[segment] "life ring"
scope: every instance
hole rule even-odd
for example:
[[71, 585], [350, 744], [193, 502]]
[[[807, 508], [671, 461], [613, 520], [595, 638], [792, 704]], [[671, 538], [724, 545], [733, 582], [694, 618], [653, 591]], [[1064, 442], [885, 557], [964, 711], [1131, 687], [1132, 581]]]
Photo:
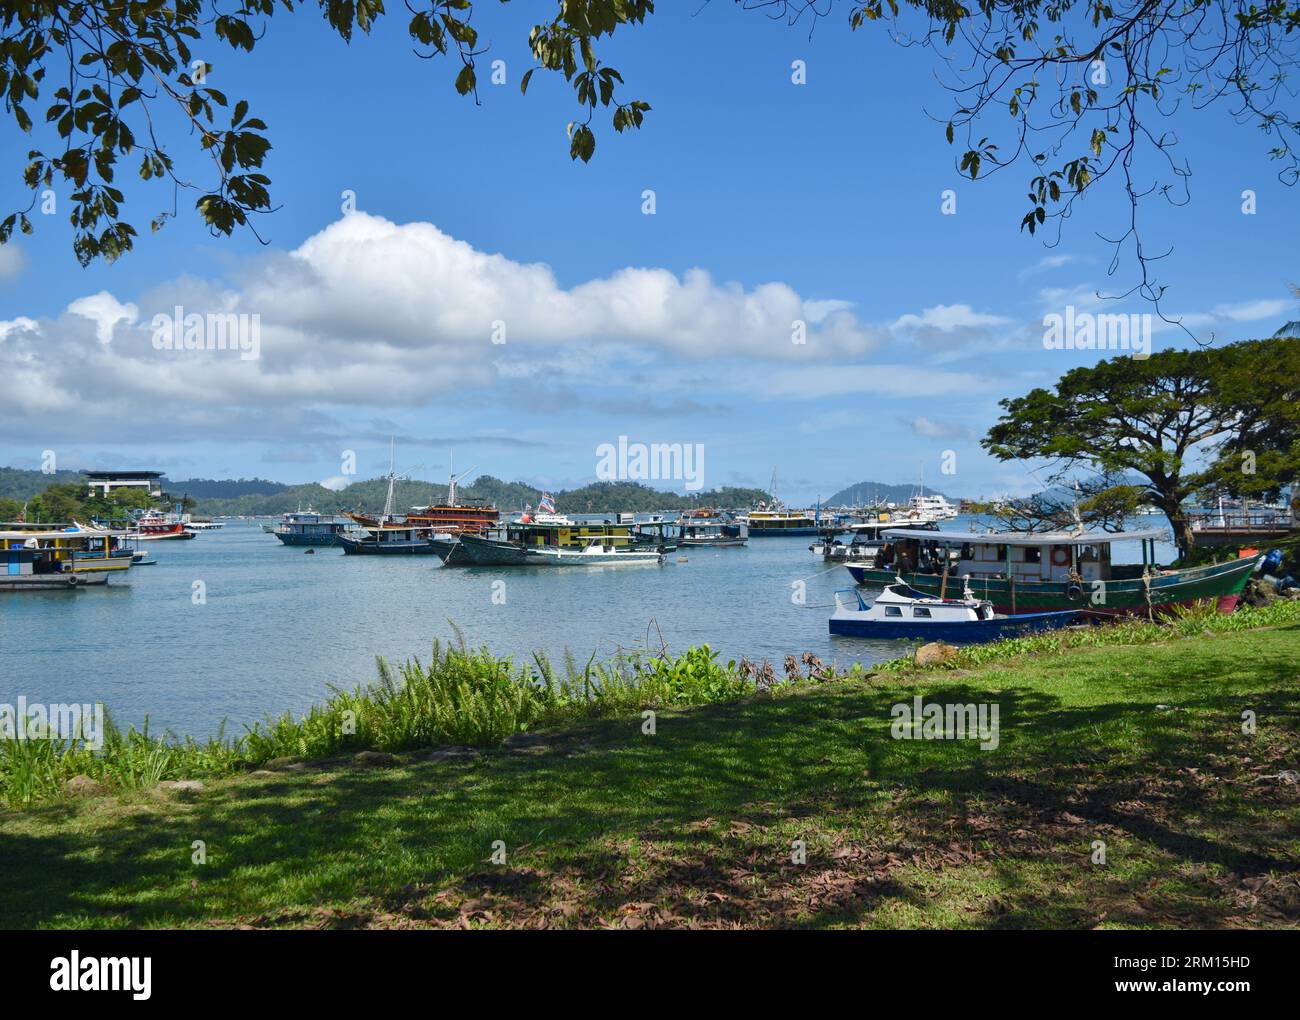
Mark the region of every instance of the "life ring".
[[79, 578], [74, 574], [71, 574], [68, 579], [68, 584], [71, 588], [77, 586], [79, 582]]
[[1080, 585], [1073, 583], [1066, 588], [1066, 596], [1069, 601], [1076, 602], [1082, 597], [1083, 591]]
[[1052, 549], [1051, 558], [1052, 564], [1056, 566], [1065, 566], [1069, 564], [1071, 559], [1068, 547], [1062, 546], [1057, 546]]

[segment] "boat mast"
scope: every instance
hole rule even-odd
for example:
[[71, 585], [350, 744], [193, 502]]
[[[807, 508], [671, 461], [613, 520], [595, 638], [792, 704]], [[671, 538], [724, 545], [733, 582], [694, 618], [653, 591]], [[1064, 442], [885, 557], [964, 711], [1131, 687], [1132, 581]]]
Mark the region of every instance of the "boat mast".
[[381, 525], [392, 518], [394, 509], [395, 467], [394, 453], [395, 449], [395, 437], [390, 437], [390, 469], [388, 477], [388, 486], [386, 502], [380, 521]]

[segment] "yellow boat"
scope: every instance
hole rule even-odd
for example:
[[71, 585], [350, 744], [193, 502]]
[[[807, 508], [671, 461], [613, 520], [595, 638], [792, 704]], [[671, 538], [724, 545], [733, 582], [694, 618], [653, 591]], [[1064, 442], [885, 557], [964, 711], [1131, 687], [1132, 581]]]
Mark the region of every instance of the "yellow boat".
[[77, 526], [64, 529], [19, 524], [0, 526], [6, 530], [0, 530], [0, 590], [30, 590], [71, 589], [79, 586], [105, 584], [111, 575], [129, 570], [134, 563], [132, 551], [124, 545], [124, 540], [130, 537], [128, 532]]

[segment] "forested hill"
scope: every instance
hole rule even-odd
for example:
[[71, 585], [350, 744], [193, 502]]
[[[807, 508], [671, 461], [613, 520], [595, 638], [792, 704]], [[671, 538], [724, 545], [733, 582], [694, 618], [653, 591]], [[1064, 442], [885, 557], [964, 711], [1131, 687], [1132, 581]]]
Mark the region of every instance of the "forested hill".
[[[308, 507], [323, 512], [337, 512], [345, 509], [382, 511], [387, 494], [387, 480], [381, 477], [353, 483], [336, 492], [314, 483], [280, 487], [274, 492], [244, 494], [229, 498], [204, 497], [187, 482], [173, 483], [175, 493], [186, 492], [196, 500], [195, 512], [203, 516], [273, 515]], [[596, 484], [555, 494], [558, 511], [568, 513], [604, 513], [622, 511], [667, 511], [699, 506], [748, 507], [768, 495], [757, 489], [727, 488], [685, 495], [657, 490], [637, 483], [621, 482]], [[542, 491], [522, 482], [506, 482], [485, 474], [458, 488], [459, 499], [487, 499], [505, 511], [520, 510], [526, 503], [536, 507]], [[417, 480], [398, 480], [395, 493], [395, 508], [400, 512], [446, 499], [447, 485]]]
[[61, 470], [48, 474], [39, 471], [0, 467], [0, 499], [7, 498], [22, 502], [37, 496], [53, 483], [73, 483], [83, 478], [79, 471]]
[[[823, 506], [849, 506], [865, 504], [875, 499], [902, 504], [907, 502], [917, 491], [916, 484], [890, 484], [871, 481], [863, 481], [847, 487], [823, 500]], [[926, 487], [926, 494], [941, 495], [955, 503], [957, 498]]]
[[234, 499], [251, 495], [271, 495], [288, 490], [289, 485], [259, 478], [247, 479], [190, 479], [181, 480], [162, 479], [162, 489], [177, 497], [187, 495], [196, 500], [207, 499]]

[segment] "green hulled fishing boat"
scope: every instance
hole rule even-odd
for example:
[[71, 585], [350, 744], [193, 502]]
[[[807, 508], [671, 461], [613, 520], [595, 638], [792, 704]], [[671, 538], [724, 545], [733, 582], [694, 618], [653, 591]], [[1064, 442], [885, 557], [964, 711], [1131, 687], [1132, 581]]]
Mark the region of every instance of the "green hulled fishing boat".
[[[858, 584], [888, 585], [899, 577], [923, 594], [943, 597], [967, 584], [977, 597], [990, 600], [998, 613], [1022, 613], [1074, 609], [1097, 615], [1144, 614], [1177, 605], [1185, 606], [1213, 598], [1224, 612], [1234, 608], [1257, 562], [1254, 557], [1186, 569], [1163, 569], [1156, 563], [1155, 544], [1166, 536], [1162, 530], [1104, 534], [1080, 532], [975, 534], [956, 532], [921, 532], [890, 528], [880, 533], [884, 543], [874, 560], [846, 566]], [[1141, 564], [1111, 564], [1111, 545], [1116, 542], [1138, 542], [1142, 548]]]

